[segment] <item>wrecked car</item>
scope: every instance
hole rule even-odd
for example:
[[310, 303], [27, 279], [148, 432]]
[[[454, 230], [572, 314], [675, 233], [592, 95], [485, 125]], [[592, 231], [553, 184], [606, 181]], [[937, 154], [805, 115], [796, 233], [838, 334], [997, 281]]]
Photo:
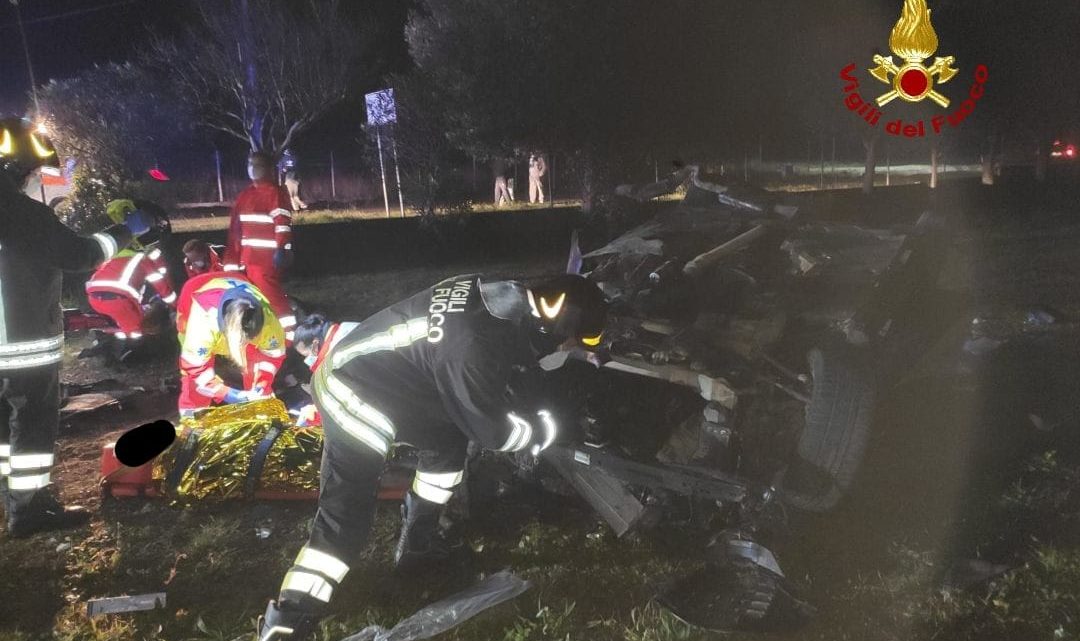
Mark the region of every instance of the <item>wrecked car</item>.
[[668, 180], [642, 188], [620, 187], [619, 195], [643, 201], [685, 184], [686, 196], [673, 208], [580, 257], [583, 273], [600, 285], [612, 302], [612, 318], [604, 337], [604, 366], [570, 362], [547, 382], [575, 400], [559, 414], [561, 428], [573, 433], [546, 453], [540, 465], [521, 463], [517, 472], [554, 490], [580, 495], [619, 535], [665, 523], [696, 524], [705, 532], [708, 583], [724, 594], [701, 589], [702, 577], [693, 577], [667, 591], [659, 600], [681, 617], [713, 629], [760, 628], [803, 619], [811, 608], [794, 597], [773, 554], [759, 543], [783, 531], [789, 510], [823, 513], [834, 509], [856, 484], [872, 428], [875, 407], [881, 392], [901, 377], [946, 323], [922, 315], [920, 302], [933, 293], [951, 241], [948, 226], [929, 211], [911, 223], [881, 228], [821, 221], [763, 190], [745, 184], [708, 182], [691, 166]]

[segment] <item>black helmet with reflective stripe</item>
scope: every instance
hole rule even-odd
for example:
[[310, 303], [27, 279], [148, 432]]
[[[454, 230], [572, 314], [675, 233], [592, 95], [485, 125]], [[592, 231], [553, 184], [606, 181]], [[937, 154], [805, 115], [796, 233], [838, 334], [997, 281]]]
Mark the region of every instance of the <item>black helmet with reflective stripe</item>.
[[43, 166], [60, 167], [58, 153], [42, 127], [34, 127], [26, 120], [15, 118], [0, 119], [0, 171], [14, 179], [20, 185], [32, 171]]
[[583, 347], [594, 348], [600, 345], [607, 317], [608, 304], [602, 292], [596, 284], [582, 276], [566, 274], [548, 280], [528, 288], [528, 297], [532, 315], [541, 332], [560, 340], [573, 339]]

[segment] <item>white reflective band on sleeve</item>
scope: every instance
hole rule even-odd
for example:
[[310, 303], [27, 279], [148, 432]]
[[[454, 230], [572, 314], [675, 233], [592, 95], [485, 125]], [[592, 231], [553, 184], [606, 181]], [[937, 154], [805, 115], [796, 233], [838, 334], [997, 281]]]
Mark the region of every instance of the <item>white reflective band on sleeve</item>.
[[233, 264], [226, 264], [222, 267], [224, 271], [240, 271], [241, 269], [239, 265]]
[[100, 246], [106, 260], [112, 257], [117, 252], [118, 248], [116, 241], [109, 234], [101, 233], [96, 233], [91, 236]]
[[148, 255], [150, 259], [156, 260], [161, 257], [161, 250], [158, 248], [153, 249]]
[[214, 379], [215, 375], [215, 370], [207, 370], [202, 373], [196, 377], [195, 381], [198, 386], [206, 386]]
[[389, 444], [385, 436], [365, 423], [353, 417], [330, 395], [316, 390], [322, 407], [333, 421], [337, 423], [349, 434], [385, 457], [389, 450]]
[[167, 268], [165, 267], [161, 267], [157, 270], [160, 274], [164, 275], [167, 274]]
[[296, 322], [296, 317], [292, 315], [282, 316], [279, 321], [283, 328], [289, 328], [295, 326]]
[[332, 364], [334, 369], [338, 369], [354, 357], [407, 346], [416, 341], [427, 336], [428, 330], [428, 323], [426, 317], [413, 319], [401, 324], [393, 326], [386, 331], [375, 334], [368, 338], [346, 348], [333, 356]]
[[294, 629], [285, 626], [275, 625], [268, 630], [260, 637], [259, 641], [276, 641], [278, 634], [285, 635], [281, 638], [287, 638], [294, 633]]
[[254, 370], [267, 372], [271, 374], [275, 374], [278, 368], [271, 363], [265, 362], [257, 362], [254, 366]]
[[543, 443], [533, 446], [532, 453], [534, 456], [546, 449], [553, 443], [557, 435], [557, 426], [551, 413], [546, 410], [542, 410], [537, 413], [540, 418], [544, 428], [545, 436]]
[[141, 300], [141, 294], [133, 288], [126, 282], [105, 280], [104, 280], [93, 280], [86, 283], [87, 290], [97, 287], [117, 289], [125, 292], [137, 300]]
[[15, 369], [35, 367], [60, 362], [63, 356], [59, 351], [52, 353], [38, 354], [26, 356], [18, 356], [10, 357], [0, 356], [0, 370], [9, 369]]
[[277, 248], [277, 243], [273, 240], [251, 239], [243, 239], [240, 244], [244, 246], [267, 248]]
[[155, 272], [147, 275], [146, 280], [148, 282], [153, 283], [161, 281], [165, 277], [162, 273]]
[[339, 583], [343, 580], [349, 570], [348, 565], [331, 555], [306, 546], [301, 549], [296, 559], [295, 565], [319, 572]]
[[121, 340], [125, 340], [127, 337], [127, 333], [118, 331], [114, 333], [114, 337]]
[[291, 232], [291, 226], [287, 225], [275, 225], [275, 233], [287, 233]]
[[10, 475], [11, 471], [10, 465], [6, 463], [0, 463], [0, 476], [5, 476]]
[[30, 490], [44, 488], [50, 483], [50, 473], [26, 476], [17, 476], [13, 474], [8, 477], [8, 488], [11, 490]]
[[283, 245], [283, 248], [287, 250], [291, 250], [292, 249], [292, 245], [291, 243], [287, 243]]
[[452, 498], [453, 494], [452, 490], [443, 489], [429, 484], [422, 481], [417, 476], [412, 486], [412, 491], [421, 498], [434, 503], [442, 505], [446, 504]]
[[0, 444], [0, 457], [6, 457], [10, 456], [10, 451], [11, 449], [9, 444]]
[[272, 224], [274, 223], [272, 216], [264, 214], [241, 214], [239, 218], [241, 222], [248, 222]]
[[45, 454], [14, 454], [10, 456], [10, 465], [12, 470], [23, 470], [50, 467], [54, 464], [54, 455], [50, 453]]
[[449, 489], [454, 487], [461, 483], [463, 479], [463, 471], [444, 473], [434, 473], [417, 471], [415, 478], [423, 482], [440, 488]]
[[170, 304], [176, 301], [177, 297], [176, 293], [175, 292], [171, 293], [162, 299], [164, 303]]
[[285, 356], [285, 349], [264, 349], [263, 353], [272, 358], [279, 358]]
[[532, 427], [528, 422], [513, 413], [509, 413], [508, 418], [513, 426], [513, 430], [506, 442], [498, 451], [517, 451], [522, 449], [532, 440]]
[[58, 349], [62, 345], [63, 335], [51, 338], [7, 344], [0, 344], [0, 356], [12, 355], [17, 354], [23, 355], [35, 352], [52, 351]]
[[365, 423], [382, 432], [385, 437], [392, 439], [396, 436], [396, 431], [391, 421], [383, 414], [370, 405], [357, 398], [347, 386], [331, 374], [326, 377], [326, 387], [330, 395], [351, 414]]
[[144, 335], [140, 332], [131, 332], [128, 336], [129, 338], [134, 339], [138, 339], [142, 337]]
[[333, 588], [328, 581], [316, 575], [294, 570], [287, 572], [281, 587], [282, 591], [288, 590], [305, 593], [323, 602], [329, 602], [333, 592]]
[[292, 217], [292, 212], [288, 210], [282, 208], [278, 208], [271, 211], [270, 214], [271, 217], [283, 216], [287, 217], [291, 219]]
[[286, 340], [290, 342], [294, 341], [295, 332], [294, 334], [294, 332], [290, 330], [285, 332], [285, 336]]

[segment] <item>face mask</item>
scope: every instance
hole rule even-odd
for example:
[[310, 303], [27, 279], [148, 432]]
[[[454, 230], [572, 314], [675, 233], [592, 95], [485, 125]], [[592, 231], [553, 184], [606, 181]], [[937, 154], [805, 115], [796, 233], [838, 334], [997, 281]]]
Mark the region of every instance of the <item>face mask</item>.
[[313, 352], [306, 357], [305, 356], [304, 363], [309, 369], [313, 369], [318, 357], [316, 353]]
[[254, 165], [248, 164], [248, 175], [250, 179], [254, 181], [258, 178], [258, 171]]

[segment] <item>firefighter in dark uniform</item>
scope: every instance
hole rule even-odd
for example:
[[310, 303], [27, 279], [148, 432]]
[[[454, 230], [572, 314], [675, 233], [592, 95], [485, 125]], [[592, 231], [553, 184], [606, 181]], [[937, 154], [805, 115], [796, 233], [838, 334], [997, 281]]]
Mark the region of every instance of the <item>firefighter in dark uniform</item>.
[[152, 218], [136, 210], [124, 221], [88, 238], [80, 237], [60, 222], [49, 207], [26, 196], [24, 190], [31, 173], [46, 165], [58, 166], [57, 154], [49, 139], [20, 119], [0, 119], [0, 487], [10, 536], [21, 537], [40, 531], [76, 525], [87, 519], [86, 512], [62, 507], [51, 485], [50, 471], [54, 463], [54, 446], [59, 420], [59, 372], [62, 355], [63, 331], [60, 304], [62, 271], [90, 271], [128, 245], [134, 235], [147, 232]]
[[310, 537], [283, 580], [278, 600], [270, 603], [260, 626], [260, 641], [294, 641], [306, 637], [365, 544], [374, 516], [378, 484], [391, 444], [405, 441], [421, 451], [414, 483], [406, 498], [403, 524], [394, 559], [400, 566], [442, 556], [446, 548], [437, 531], [441, 510], [462, 480], [468, 442], [475, 441], [487, 450], [539, 453], [557, 438], [555, 419], [537, 403], [507, 393], [512, 377], [538, 365], [540, 359], [561, 350], [598, 346], [608, 306], [599, 288], [582, 277], [566, 275], [529, 288], [513, 281], [486, 282], [475, 276], [452, 277], [358, 323], [330, 324], [317, 314], [307, 318], [297, 330], [295, 346], [313, 368], [312, 392], [325, 432], [319, 505]]

